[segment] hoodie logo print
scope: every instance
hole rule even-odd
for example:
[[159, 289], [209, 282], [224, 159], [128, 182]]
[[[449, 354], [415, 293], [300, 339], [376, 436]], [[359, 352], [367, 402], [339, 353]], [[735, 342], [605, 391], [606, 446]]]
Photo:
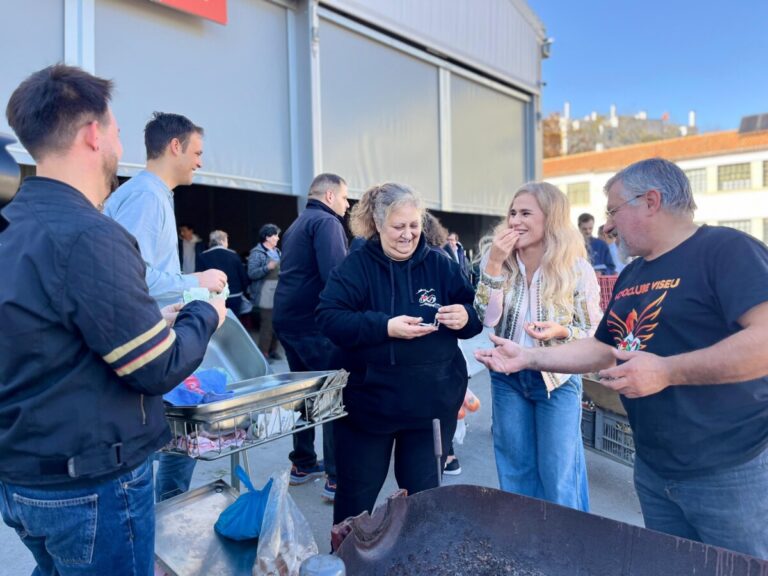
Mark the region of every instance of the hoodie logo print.
[[435, 308], [439, 308], [441, 306], [436, 302], [436, 297], [434, 293], [436, 289], [425, 289], [423, 288], [418, 290], [417, 289], [418, 303], [421, 306], [427, 306]]

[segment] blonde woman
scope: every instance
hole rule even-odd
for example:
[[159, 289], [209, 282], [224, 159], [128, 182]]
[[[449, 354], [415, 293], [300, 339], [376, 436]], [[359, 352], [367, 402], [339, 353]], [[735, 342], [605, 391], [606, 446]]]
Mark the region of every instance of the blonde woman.
[[[480, 277], [475, 298], [475, 307], [484, 324], [495, 329], [496, 334], [527, 347], [550, 346], [593, 335], [601, 317], [597, 279], [586, 257], [584, 242], [575, 226], [569, 220], [569, 205], [565, 195], [546, 181], [524, 184], [514, 195], [506, 219], [483, 244]], [[500, 489], [546, 500], [585, 511], [589, 508], [587, 477], [580, 431], [582, 385], [580, 376], [526, 370], [510, 374], [491, 372], [493, 404], [493, 436]]]

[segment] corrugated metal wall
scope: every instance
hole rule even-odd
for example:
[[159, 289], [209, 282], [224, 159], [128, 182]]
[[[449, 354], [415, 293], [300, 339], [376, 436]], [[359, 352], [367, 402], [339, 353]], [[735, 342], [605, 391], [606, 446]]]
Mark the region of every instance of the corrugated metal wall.
[[320, 34], [323, 169], [344, 174], [355, 196], [377, 182], [394, 181], [406, 183], [418, 191], [430, 207], [437, 208], [440, 204], [439, 126], [438, 109], [438, 68], [323, 19]]
[[96, 4], [95, 42], [97, 74], [116, 79], [117, 87], [113, 108], [122, 126], [121, 136], [124, 146], [123, 164], [145, 165], [143, 128], [154, 110], [184, 114], [206, 130], [203, 168], [196, 176], [196, 183], [287, 193], [292, 191], [291, 166], [286, 8], [265, 1], [233, 0], [229, 2], [229, 23], [223, 26], [146, 2], [126, 2], [122, 0], [98, 0]]
[[[113, 107], [121, 127], [125, 151], [120, 174], [130, 175], [144, 165], [143, 128], [154, 110], [183, 113], [206, 129], [204, 164], [194, 181], [215, 186], [303, 195], [313, 172], [319, 169], [341, 173], [358, 193], [376, 182], [397, 180], [417, 188], [432, 209], [494, 215], [504, 208], [508, 194], [522, 182], [534, 177], [534, 125], [542, 27], [523, 0], [323, 0], [319, 9], [311, 0], [229, 0], [229, 22], [224, 26], [144, 0], [36, 0], [32, 2], [4, 2], [0, 16], [7, 25], [0, 41], [5, 58], [0, 83], [0, 99], [5, 103], [18, 82], [34, 70], [72, 56], [72, 38], [81, 40], [83, 65], [117, 82]], [[88, 17], [73, 18], [71, 8], [87, 8]], [[1, 118], [0, 130], [9, 130]]]
[[371, 22], [391, 31], [414, 40], [436, 50], [531, 92], [538, 92], [540, 79], [539, 60], [540, 41], [545, 36], [542, 24], [523, 0], [320, 0], [322, 4]]

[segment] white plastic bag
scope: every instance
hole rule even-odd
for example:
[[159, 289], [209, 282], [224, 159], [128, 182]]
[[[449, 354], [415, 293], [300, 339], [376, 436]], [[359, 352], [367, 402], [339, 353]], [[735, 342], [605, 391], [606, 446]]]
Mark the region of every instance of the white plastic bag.
[[318, 553], [318, 548], [308, 523], [288, 492], [290, 467], [272, 475], [273, 482], [268, 499], [257, 548], [257, 556], [252, 572], [253, 576], [298, 576], [301, 563], [307, 558]]
[[248, 430], [248, 438], [258, 440], [267, 438], [288, 432], [294, 429], [302, 416], [301, 412], [295, 411], [287, 410], [282, 407], [273, 407], [269, 412], [259, 413]]
[[455, 444], [462, 445], [466, 434], [466, 424], [464, 419], [459, 419], [461, 420], [457, 420], [457, 424], [455, 432], [453, 438], [453, 443]]

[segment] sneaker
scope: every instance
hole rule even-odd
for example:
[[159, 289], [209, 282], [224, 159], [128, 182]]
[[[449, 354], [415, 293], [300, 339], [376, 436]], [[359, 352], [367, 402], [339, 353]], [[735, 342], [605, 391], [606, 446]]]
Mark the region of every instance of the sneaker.
[[292, 464], [290, 476], [290, 485], [300, 485], [305, 483], [324, 474], [325, 472], [323, 461], [318, 461], [315, 466], [306, 468], [300, 468]]
[[326, 480], [323, 491], [321, 495], [322, 499], [328, 502], [333, 503], [335, 499], [336, 486], [336, 482], [326, 478]]
[[444, 468], [444, 474], [449, 475], [460, 475], [462, 470], [458, 458], [455, 458], [449, 462], [447, 462]]

